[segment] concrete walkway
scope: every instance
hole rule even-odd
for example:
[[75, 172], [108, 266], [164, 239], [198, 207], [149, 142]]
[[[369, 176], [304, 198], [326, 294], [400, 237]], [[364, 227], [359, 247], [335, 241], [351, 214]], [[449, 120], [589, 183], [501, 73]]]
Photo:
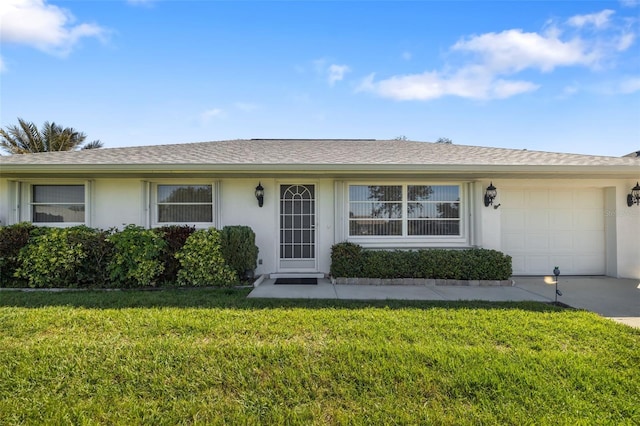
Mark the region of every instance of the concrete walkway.
[[[317, 285], [274, 285], [275, 280], [266, 278], [250, 293], [248, 297], [257, 298], [343, 299], [348, 300], [440, 300], [527, 301], [550, 302], [555, 300], [555, 286], [552, 278], [536, 277], [513, 277], [514, 285], [510, 287], [448, 286], [414, 286], [334, 285], [327, 279], [319, 279]], [[558, 301], [576, 308], [588, 310], [629, 325], [640, 328], [640, 280], [626, 279], [618, 279], [607, 277], [561, 277], [557, 286], [564, 295], [558, 297]]]

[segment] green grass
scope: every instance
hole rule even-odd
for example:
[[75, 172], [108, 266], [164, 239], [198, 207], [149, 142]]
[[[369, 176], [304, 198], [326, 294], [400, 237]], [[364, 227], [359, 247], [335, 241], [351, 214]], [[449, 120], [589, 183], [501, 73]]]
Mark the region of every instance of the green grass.
[[591, 313], [535, 303], [346, 302], [342, 301], [246, 300], [247, 290], [167, 290], [155, 291], [33, 293], [0, 291], [0, 423], [5, 424], [508, 424], [640, 424], [640, 331], [615, 323]]

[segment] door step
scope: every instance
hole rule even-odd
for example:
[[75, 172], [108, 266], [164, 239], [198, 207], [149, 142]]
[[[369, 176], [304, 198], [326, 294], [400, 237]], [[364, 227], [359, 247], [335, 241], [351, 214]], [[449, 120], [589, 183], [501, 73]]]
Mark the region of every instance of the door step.
[[269, 277], [271, 278], [269, 279], [288, 278], [325, 278], [325, 274], [323, 273], [271, 273]]

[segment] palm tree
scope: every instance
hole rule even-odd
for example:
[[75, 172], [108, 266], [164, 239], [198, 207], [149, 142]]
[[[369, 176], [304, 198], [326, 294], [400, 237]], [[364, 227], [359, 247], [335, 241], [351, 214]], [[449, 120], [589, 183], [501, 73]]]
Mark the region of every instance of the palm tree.
[[87, 143], [83, 143], [87, 137], [85, 133], [76, 131], [75, 129], [58, 125], [53, 122], [45, 122], [40, 130], [37, 127], [33, 122], [28, 122], [18, 117], [18, 125], [11, 125], [6, 127], [6, 129], [0, 129], [0, 148], [11, 154], [23, 154], [41, 152], [66, 151], [81, 149], [93, 149], [100, 148], [104, 145], [98, 139]]

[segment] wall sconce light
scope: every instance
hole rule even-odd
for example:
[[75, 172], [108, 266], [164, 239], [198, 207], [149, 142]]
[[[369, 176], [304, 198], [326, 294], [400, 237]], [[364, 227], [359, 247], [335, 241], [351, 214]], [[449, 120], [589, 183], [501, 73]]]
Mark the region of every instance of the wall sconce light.
[[[497, 190], [495, 186], [493, 186], [492, 181], [489, 186], [486, 189], [484, 197], [484, 204], [487, 208], [489, 205], [493, 205], [494, 200], [497, 195]], [[498, 205], [493, 207], [496, 209], [500, 206]]]
[[259, 182], [258, 186], [255, 189], [255, 196], [258, 201], [258, 203], [259, 207], [263, 207], [264, 199], [264, 189], [260, 182]]
[[627, 203], [629, 207], [632, 207], [634, 203], [635, 204], [639, 206], [640, 206], [640, 185], [637, 181], [637, 184], [632, 189], [630, 193], [628, 194], [627, 199]]

